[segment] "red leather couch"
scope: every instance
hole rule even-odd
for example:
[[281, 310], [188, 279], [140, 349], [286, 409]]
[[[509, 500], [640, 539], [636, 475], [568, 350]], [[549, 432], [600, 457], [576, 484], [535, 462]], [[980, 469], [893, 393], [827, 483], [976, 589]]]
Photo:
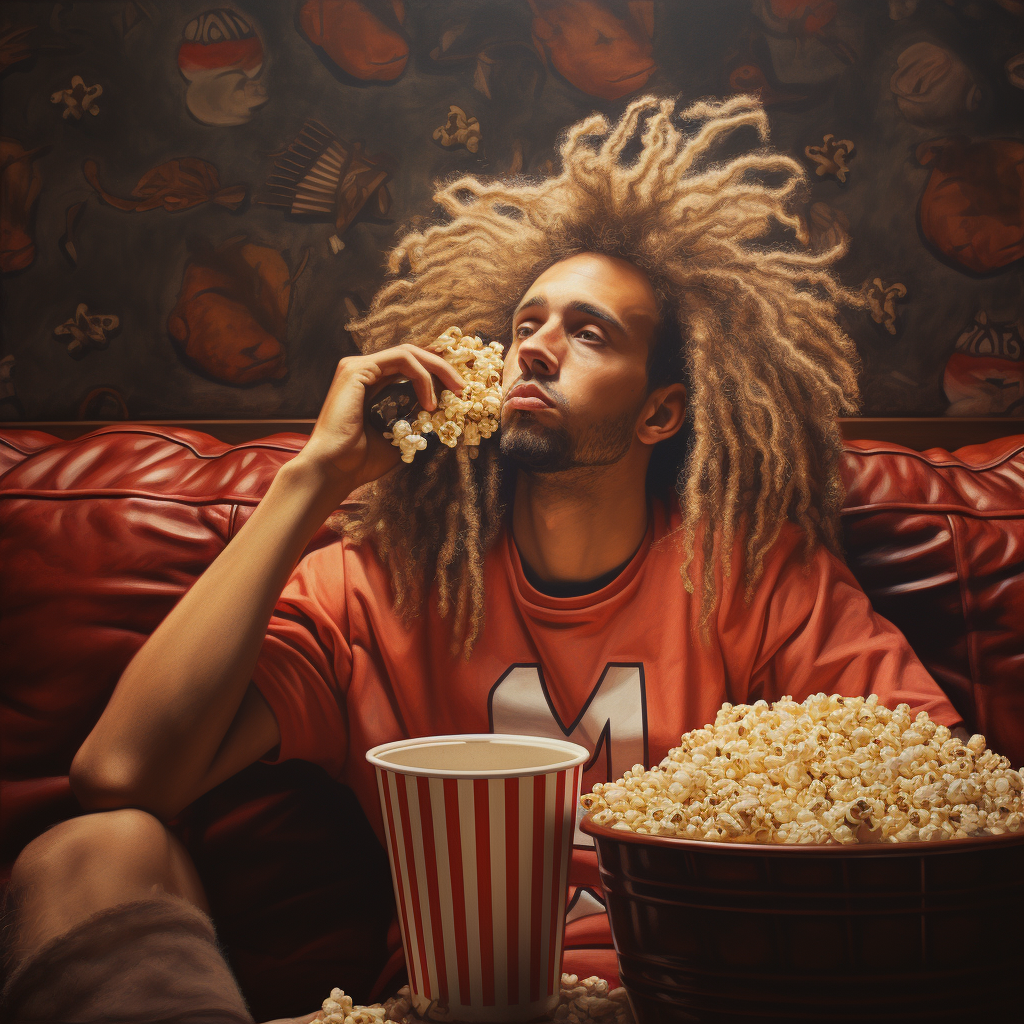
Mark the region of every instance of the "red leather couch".
[[[35, 431], [0, 431], [0, 794], [0, 861], [5, 872], [26, 842], [53, 823], [80, 812], [66, 780], [71, 757], [101, 711], [123, 668], [148, 634], [245, 521], [276, 472], [306, 440], [301, 435], [278, 435], [232, 447], [188, 429], [117, 425], [68, 442]], [[843, 460], [848, 494], [843, 516], [848, 561], [878, 609], [900, 627], [973, 730], [979, 730], [1017, 765], [1024, 763], [1024, 435], [960, 450], [919, 453], [888, 443], [850, 442]], [[199, 866], [223, 941], [258, 1021], [313, 1009], [335, 984], [366, 997], [384, 958], [392, 892], [386, 859], [350, 792], [310, 764], [291, 762], [278, 766], [254, 765], [192, 805], [175, 824]], [[329, 542], [333, 534], [322, 529], [312, 546]]]

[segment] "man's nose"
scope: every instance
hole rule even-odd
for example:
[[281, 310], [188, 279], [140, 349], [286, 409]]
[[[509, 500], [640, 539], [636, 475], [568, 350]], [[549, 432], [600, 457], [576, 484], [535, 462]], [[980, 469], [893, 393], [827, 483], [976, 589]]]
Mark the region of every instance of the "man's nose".
[[540, 377], [554, 376], [558, 370], [560, 363], [563, 333], [555, 324], [545, 324], [520, 343], [517, 355], [517, 360], [522, 373]]

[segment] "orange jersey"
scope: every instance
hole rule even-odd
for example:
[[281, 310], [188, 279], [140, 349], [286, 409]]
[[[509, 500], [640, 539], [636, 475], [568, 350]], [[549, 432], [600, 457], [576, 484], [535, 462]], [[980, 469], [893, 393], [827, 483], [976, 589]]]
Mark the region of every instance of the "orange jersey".
[[[603, 589], [578, 597], [548, 597], [529, 584], [509, 529], [505, 529], [485, 560], [485, 627], [469, 661], [449, 655], [449, 623], [438, 615], [433, 595], [423, 615], [407, 630], [394, 612], [389, 577], [370, 546], [343, 539], [308, 555], [295, 570], [275, 610], [253, 679], [278, 719], [282, 742], [267, 760], [310, 760], [353, 788], [383, 844], [382, 818], [374, 772], [363, 754], [378, 743], [414, 736], [495, 731], [569, 738], [591, 750], [582, 789], [617, 778], [634, 764], [656, 765], [684, 733], [712, 721], [723, 702], [748, 703], [790, 695], [799, 701], [818, 691], [861, 697], [873, 692], [890, 708], [903, 701], [949, 726], [961, 719], [894, 625], [878, 615], [844, 563], [821, 547], [804, 563], [802, 532], [788, 524], [765, 559], [763, 574], [748, 604], [740, 572], [722, 579], [706, 642], [700, 639], [700, 596], [688, 593], [680, 573], [682, 551], [669, 534], [679, 523], [679, 509], [654, 501], [645, 539], [625, 569]], [[579, 975], [617, 975], [591, 840], [576, 829], [563, 969]], [[690, 571], [700, 581], [699, 558]]]

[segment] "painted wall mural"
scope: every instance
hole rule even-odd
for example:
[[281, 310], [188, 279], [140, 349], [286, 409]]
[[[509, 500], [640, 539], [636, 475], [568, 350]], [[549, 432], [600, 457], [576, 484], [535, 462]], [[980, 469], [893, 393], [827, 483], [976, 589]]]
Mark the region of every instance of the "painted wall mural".
[[863, 362], [864, 413], [871, 415], [1024, 416], [1024, 0], [273, 0], [112, 0], [108, 2], [6, 2], [0, 5], [0, 420], [305, 418], [316, 415], [338, 358], [356, 351], [343, 323], [366, 304], [384, 277], [384, 255], [400, 232], [430, 216], [433, 182], [460, 174], [544, 174], [553, 169], [561, 130], [596, 108], [613, 117], [640, 91], [683, 98], [756, 91], [770, 110], [773, 144], [806, 164], [805, 245], [820, 250], [848, 238], [851, 247], [836, 272], [869, 301], [847, 318]]

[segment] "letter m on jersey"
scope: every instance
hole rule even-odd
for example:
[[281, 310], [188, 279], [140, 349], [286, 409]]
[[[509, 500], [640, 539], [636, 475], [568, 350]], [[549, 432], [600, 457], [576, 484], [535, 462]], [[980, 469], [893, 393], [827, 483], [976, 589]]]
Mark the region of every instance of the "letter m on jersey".
[[[491, 732], [533, 735], [568, 739], [585, 747], [592, 753], [585, 767], [582, 789], [585, 793], [596, 783], [614, 780], [635, 764], [641, 763], [648, 767], [648, 730], [643, 663], [608, 663], [573, 721], [566, 725], [554, 706], [541, 667], [536, 664], [513, 665], [494, 684], [487, 699]], [[592, 841], [577, 829], [574, 841], [576, 846], [593, 846]]]

